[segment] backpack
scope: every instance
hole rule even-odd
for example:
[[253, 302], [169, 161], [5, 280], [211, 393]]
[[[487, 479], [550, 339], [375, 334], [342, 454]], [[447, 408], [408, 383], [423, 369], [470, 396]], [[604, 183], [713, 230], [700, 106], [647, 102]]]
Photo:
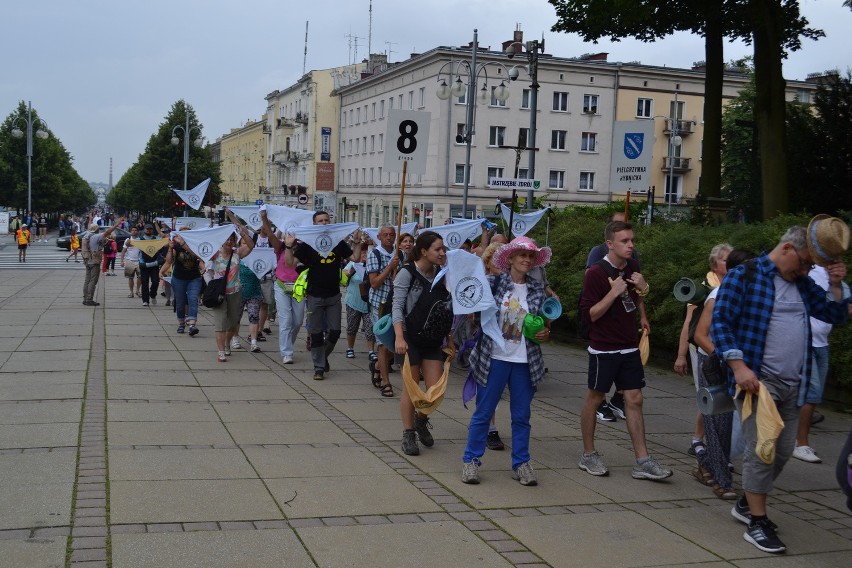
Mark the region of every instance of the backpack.
[[84, 261], [92, 259], [92, 253], [89, 247], [90, 238], [91, 234], [87, 234], [82, 241], [81, 251], [81, 255]]
[[113, 252], [112, 246], [113, 242], [108, 239], [104, 239], [103, 250], [104, 254], [109, 254]]
[[443, 280], [433, 287], [431, 282], [417, 271], [416, 267], [411, 263], [403, 267], [411, 273], [413, 279], [418, 280], [422, 287], [421, 293], [411, 310], [405, 317], [405, 325], [408, 338], [415, 346], [423, 348], [431, 348], [440, 347], [444, 340], [451, 331], [453, 322], [452, 299]]
[[[583, 316], [580, 305], [583, 295], [583, 289], [582, 286], [578, 299], [577, 307], [578, 321], [578, 338], [585, 340], [590, 340], [590, 333], [591, 323], [587, 318]], [[600, 266], [607, 274], [609, 278], [614, 278], [619, 275], [619, 271], [614, 267], [604, 258], [591, 266]], [[633, 259], [629, 259], [628, 263], [634, 271], [638, 271], [638, 267]]]

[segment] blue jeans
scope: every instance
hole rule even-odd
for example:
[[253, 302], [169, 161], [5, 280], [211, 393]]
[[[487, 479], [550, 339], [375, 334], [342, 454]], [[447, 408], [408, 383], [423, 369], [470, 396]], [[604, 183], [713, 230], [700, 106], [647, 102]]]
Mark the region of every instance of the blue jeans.
[[291, 295], [285, 293], [276, 281], [274, 288], [274, 293], [279, 329], [279, 349], [281, 357], [292, 357], [294, 352], [294, 345], [295, 341], [304, 319], [305, 302], [296, 302]]
[[200, 277], [190, 280], [185, 280], [174, 277], [173, 276], [171, 286], [173, 290], [177, 320], [182, 323], [186, 320], [197, 321], [198, 303], [198, 298], [201, 288], [202, 278]]
[[486, 386], [477, 388], [476, 407], [470, 421], [467, 445], [464, 453], [463, 462], [469, 462], [475, 458], [481, 458], [484, 454], [490, 421], [505, 388], [508, 384], [510, 392], [510, 408], [512, 431], [512, 470], [516, 469], [522, 464], [530, 460], [529, 450], [531, 402], [537, 389], [531, 384], [528, 363], [513, 363], [492, 359]]

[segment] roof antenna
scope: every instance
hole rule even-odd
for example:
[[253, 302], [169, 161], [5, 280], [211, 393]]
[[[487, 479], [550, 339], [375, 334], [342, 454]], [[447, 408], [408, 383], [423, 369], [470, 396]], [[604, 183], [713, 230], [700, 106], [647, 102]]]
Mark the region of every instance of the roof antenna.
[[308, 43], [308, 29], [309, 21], [306, 21], [305, 41], [304, 45], [303, 68], [303, 76], [306, 72], [306, 62]]

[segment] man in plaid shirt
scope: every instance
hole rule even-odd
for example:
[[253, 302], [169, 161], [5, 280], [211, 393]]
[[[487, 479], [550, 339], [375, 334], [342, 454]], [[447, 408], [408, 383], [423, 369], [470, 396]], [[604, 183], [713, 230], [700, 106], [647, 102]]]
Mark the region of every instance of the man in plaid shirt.
[[[845, 323], [849, 312], [848, 299], [842, 300], [841, 280], [846, 274], [845, 264], [812, 253], [820, 248], [803, 226], [789, 228], [773, 250], [758, 257], [753, 265], [741, 265], [729, 272], [720, 286], [713, 312], [711, 335], [717, 353], [729, 368], [729, 390], [734, 395], [736, 385], [745, 392], [758, 393], [762, 382], [770, 394], [785, 425], [777, 440], [774, 463], [764, 464], [755, 453], [757, 437], [756, 413], [752, 413], [741, 425], [745, 445], [742, 474], [744, 494], [731, 509], [733, 517], [749, 525], [743, 538], [765, 552], [779, 553], [787, 549], [775, 533], [777, 527], [767, 518], [766, 497], [794, 449], [797, 428], [799, 391], [807, 391], [811, 369], [809, 316], [833, 323]], [[830, 288], [828, 294], [807, 276], [815, 261], [826, 265], [829, 274]], [[743, 396], [736, 400], [737, 408], [742, 410]]]
[[[370, 283], [369, 298], [370, 313], [374, 324], [384, 315], [390, 312], [391, 304], [388, 300], [393, 286], [393, 279], [400, 262], [399, 254], [394, 254], [396, 242], [396, 231], [390, 224], [384, 224], [379, 228], [378, 235], [379, 242], [369, 254], [366, 267], [366, 272]], [[384, 396], [392, 396], [393, 391], [389, 382], [389, 368], [393, 355], [394, 346], [383, 346], [377, 336], [376, 341], [378, 352], [378, 366], [381, 376], [381, 388]]]

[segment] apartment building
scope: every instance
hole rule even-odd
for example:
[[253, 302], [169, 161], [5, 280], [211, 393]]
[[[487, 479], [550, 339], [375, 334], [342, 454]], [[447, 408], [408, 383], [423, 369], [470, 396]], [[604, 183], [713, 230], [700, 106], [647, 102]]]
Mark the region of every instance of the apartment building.
[[254, 204], [257, 199], [264, 199], [266, 186], [267, 152], [266, 116], [256, 121], [248, 120], [241, 128], [234, 128], [228, 133], [217, 139], [221, 178], [222, 205], [237, 205]]

